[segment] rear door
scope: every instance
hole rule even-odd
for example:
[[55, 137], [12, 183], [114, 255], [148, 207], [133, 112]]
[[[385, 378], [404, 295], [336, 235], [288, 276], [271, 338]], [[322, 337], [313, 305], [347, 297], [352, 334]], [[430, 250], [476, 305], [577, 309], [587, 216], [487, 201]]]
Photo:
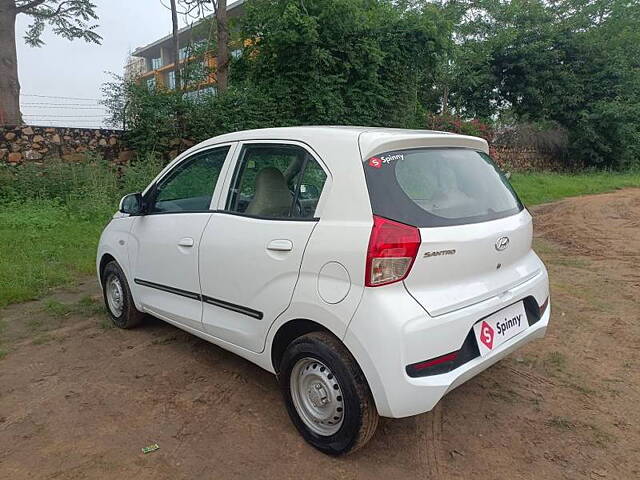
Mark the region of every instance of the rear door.
[[267, 331], [272, 323], [289, 305], [298, 277], [303, 255], [308, 241], [317, 223], [316, 210], [327, 176], [317, 160], [304, 145], [282, 142], [246, 142], [239, 147], [235, 167], [219, 209], [212, 217], [205, 230], [200, 247], [200, 280], [203, 299], [203, 322], [205, 331], [218, 338], [254, 352], [262, 352]]
[[364, 165], [373, 213], [380, 216], [418, 227], [422, 242], [411, 270], [404, 283], [409, 292], [431, 315], [436, 316], [464, 307], [502, 293], [536, 275], [540, 270], [540, 262], [531, 248], [532, 232], [531, 218], [500, 171], [485, 153], [467, 148], [424, 148], [389, 152], [364, 161]]

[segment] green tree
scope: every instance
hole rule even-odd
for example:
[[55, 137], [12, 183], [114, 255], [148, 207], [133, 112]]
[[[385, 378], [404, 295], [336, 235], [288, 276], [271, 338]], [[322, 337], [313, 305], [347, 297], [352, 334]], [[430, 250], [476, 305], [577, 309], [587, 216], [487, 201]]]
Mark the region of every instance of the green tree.
[[471, 117], [514, 119], [519, 122], [532, 122], [557, 124], [569, 131], [569, 153], [574, 160], [597, 167], [624, 168], [638, 161], [640, 119], [638, 112], [640, 101], [638, 90], [640, 83], [640, 20], [638, 3], [621, 0], [563, 0], [551, 3], [541, 0], [513, 0], [507, 3], [496, 0], [481, 0], [473, 3], [457, 27], [458, 41], [452, 100], [459, 112]]
[[31, 46], [38, 47], [45, 45], [41, 38], [47, 25], [52, 27], [54, 33], [70, 40], [77, 39], [82, 39], [88, 42], [100, 43], [102, 37], [95, 32], [97, 25], [91, 23], [98, 18], [95, 12], [96, 6], [89, 0], [0, 0], [0, 125], [14, 125], [22, 123], [22, 117], [19, 106], [20, 86], [18, 75], [15, 30], [16, 16], [22, 14], [31, 17], [32, 21], [25, 33], [25, 42]]
[[244, 21], [244, 34], [249, 43], [237, 68], [237, 74], [275, 101], [282, 124], [358, 124], [400, 126], [416, 126], [421, 124], [423, 108], [419, 100], [425, 79], [438, 63], [439, 55], [445, 48], [449, 32], [437, 6], [426, 3], [417, 7], [405, 8], [385, 0], [316, 0], [301, 2], [294, 0], [256, 0], [247, 4], [247, 12]]

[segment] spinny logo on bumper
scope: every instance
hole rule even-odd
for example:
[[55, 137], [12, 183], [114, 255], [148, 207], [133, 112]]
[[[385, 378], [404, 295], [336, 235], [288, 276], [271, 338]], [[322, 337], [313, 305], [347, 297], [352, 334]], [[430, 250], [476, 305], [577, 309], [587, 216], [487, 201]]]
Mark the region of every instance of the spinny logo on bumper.
[[501, 335], [505, 335], [506, 331], [511, 328], [516, 326], [520, 328], [522, 318], [522, 314], [518, 314], [518, 315], [510, 319], [506, 319], [502, 322], [498, 322], [496, 326], [499, 334]]

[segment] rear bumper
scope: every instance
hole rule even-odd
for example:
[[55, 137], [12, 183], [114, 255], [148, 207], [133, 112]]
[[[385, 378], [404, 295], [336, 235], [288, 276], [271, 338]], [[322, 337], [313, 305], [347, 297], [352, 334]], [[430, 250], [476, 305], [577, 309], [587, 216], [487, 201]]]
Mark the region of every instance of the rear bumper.
[[550, 305], [539, 321], [522, 333], [499, 347], [489, 355], [484, 357], [477, 357], [454, 370], [448, 373], [429, 377], [417, 378], [405, 378], [407, 386], [404, 396], [394, 402], [393, 410], [403, 416], [413, 415], [431, 410], [443, 396], [447, 393], [497, 362], [507, 355], [533, 340], [544, 336], [546, 331], [550, 316]]
[[433, 318], [429, 316], [405, 290], [391, 286], [383, 296], [373, 289], [366, 289], [364, 298], [345, 335], [344, 342], [356, 358], [368, 381], [380, 415], [398, 418], [419, 414], [431, 410], [444, 395], [530, 341], [544, 336], [549, 321], [551, 308], [549, 304], [540, 319], [524, 331], [501, 345], [484, 357], [477, 356], [450, 372], [437, 375], [414, 378], [407, 375], [405, 368], [409, 364], [458, 350], [474, 324], [482, 318], [508, 305], [530, 296], [534, 297], [540, 306], [548, 296], [548, 277], [544, 268], [536, 277], [497, 297], [452, 313]]

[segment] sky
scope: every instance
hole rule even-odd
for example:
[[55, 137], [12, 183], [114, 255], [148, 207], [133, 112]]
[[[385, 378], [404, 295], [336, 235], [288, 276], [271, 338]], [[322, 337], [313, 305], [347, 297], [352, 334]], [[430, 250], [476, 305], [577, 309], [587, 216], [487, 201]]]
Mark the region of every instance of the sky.
[[[49, 29], [43, 34], [44, 46], [38, 49], [26, 46], [23, 37], [30, 18], [19, 14], [16, 27], [19, 77], [21, 85], [21, 107], [25, 123], [35, 125], [68, 126], [101, 126], [104, 107], [96, 103], [101, 96], [101, 85], [111, 79], [105, 70], [121, 74], [129, 52], [171, 33], [171, 14], [158, 0], [94, 0], [99, 18], [97, 31], [103, 38], [102, 45], [90, 44], [80, 40], [69, 41], [56, 36]], [[53, 97], [73, 97], [73, 100]]]

